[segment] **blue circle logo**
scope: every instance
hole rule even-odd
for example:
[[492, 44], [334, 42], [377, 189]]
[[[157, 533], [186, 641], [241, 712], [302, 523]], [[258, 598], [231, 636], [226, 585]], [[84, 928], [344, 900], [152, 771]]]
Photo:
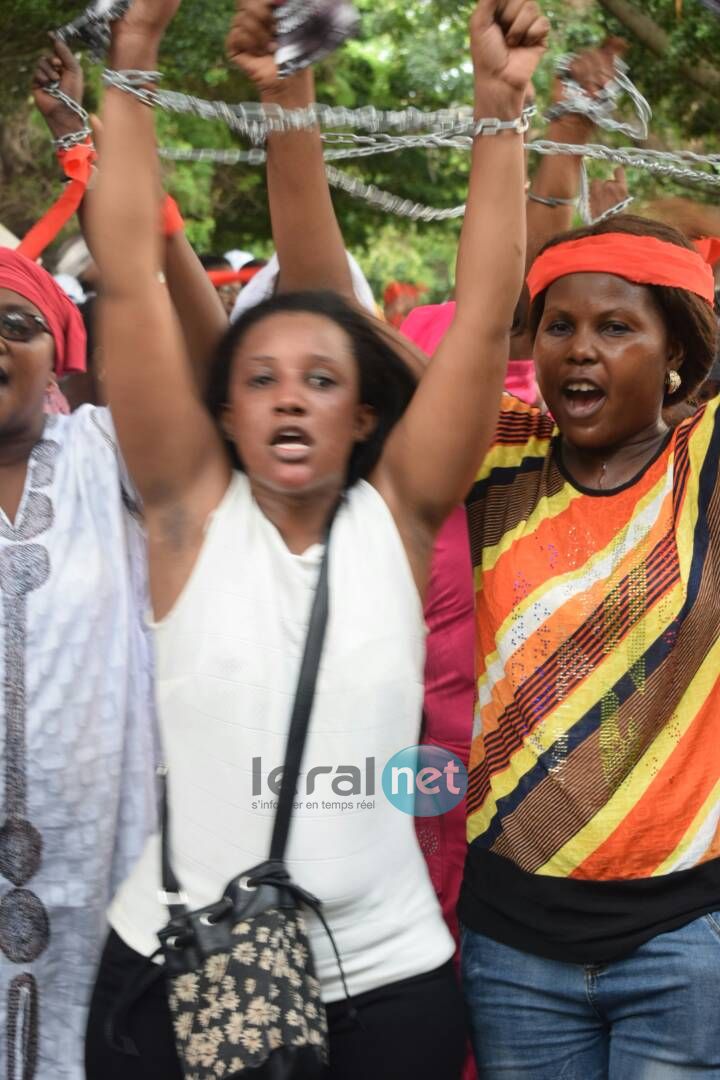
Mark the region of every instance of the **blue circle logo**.
[[430, 817], [439, 816], [453, 809], [464, 799], [468, 784], [467, 769], [459, 757], [439, 747], [427, 745], [409, 747], [395, 754], [385, 765], [382, 776], [382, 786], [385, 796], [395, 808], [409, 815], [420, 817]]

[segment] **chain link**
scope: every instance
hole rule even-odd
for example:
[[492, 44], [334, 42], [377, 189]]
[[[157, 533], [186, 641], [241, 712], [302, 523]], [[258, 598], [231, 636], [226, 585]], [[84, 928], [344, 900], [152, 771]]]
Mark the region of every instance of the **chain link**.
[[[545, 112], [545, 120], [552, 121], [569, 114], [586, 116], [599, 128], [638, 140], [647, 139], [649, 123], [652, 117], [652, 108], [628, 76], [628, 68], [617, 56], [614, 62], [615, 76], [592, 98], [572, 76], [572, 63], [576, 58], [573, 53], [559, 58], [556, 63], [556, 71], [563, 85], [563, 98]], [[629, 98], [635, 110], [638, 123], [634, 125], [613, 119], [613, 114], [616, 110], [618, 101], [624, 92]]]
[[79, 17], [55, 31], [55, 36], [64, 42], [77, 41], [85, 45], [94, 59], [100, 62], [107, 52], [110, 44], [110, 24], [117, 19], [121, 18], [129, 8], [131, 0], [95, 0]]
[[359, 31], [360, 17], [353, 5], [345, 0], [340, 2], [324, 0], [283, 0], [276, 12], [276, 28], [275, 37], [277, 44], [276, 60], [279, 75], [283, 78], [323, 59]]
[[[270, 133], [320, 129], [327, 163], [413, 149], [470, 149], [476, 127], [470, 107], [426, 111], [415, 109], [379, 110], [372, 106], [350, 109], [314, 103], [304, 108], [287, 110], [276, 104], [212, 102], [183, 93], [156, 89], [147, 85], [163, 78], [159, 72], [131, 71], [122, 72], [104, 71], [103, 81], [136, 97], [145, 104], [172, 112], [221, 122], [251, 143], [251, 149], [163, 148], [159, 154], [168, 160], [260, 165], [268, 158], [262, 147]], [[682, 182], [720, 188], [720, 155], [682, 151], [672, 152], [629, 146], [615, 148], [599, 144], [578, 145], [537, 139], [526, 144], [526, 150], [544, 155], [569, 155], [641, 169]], [[645, 139], [651, 114], [650, 106], [627, 76], [627, 68], [618, 60], [614, 80], [593, 100], [570, 77], [570, 58], [565, 58], [559, 71], [565, 82], [565, 99], [546, 114], [550, 119], [571, 112], [583, 112], [600, 128]], [[411, 220], [438, 221], [462, 218], [466, 207], [435, 208], [383, 191], [327, 164], [328, 180], [333, 186], [380, 209]], [[118, 0], [99, 12], [99, 4], [59, 32], [61, 37], [95, 38], [126, 10], [130, 0]], [[632, 99], [638, 119], [637, 127], [615, 120], [611, 114], [622, 91]], [[499, 121], [485, 121], [477, 126], [498, 130]]]
[[612, 217], [625, 212], [634, 201], [634, 196], [628, 196], [602, 213], [590, 222], [594, 225], [606, 221]]
[[80, 104], [66, 94], [61, 89], [57, 81], [44, 88], [45, 93], [54, 98], [61, 103], [80, 119], [83, 125], [78, 131], [66, 134], [53, 139], [53, 145], [59, 150], [68, 150], [75, 146], [85, 142], [88, 138], [92, 138], [92, 131], [88, 124], [89, 114]]

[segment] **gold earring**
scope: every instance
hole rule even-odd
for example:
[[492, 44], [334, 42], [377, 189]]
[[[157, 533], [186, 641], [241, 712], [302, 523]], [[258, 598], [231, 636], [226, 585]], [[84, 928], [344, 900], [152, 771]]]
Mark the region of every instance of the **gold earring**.
[[681, 385], [682, 381], [680, 374], [675, 370], [670, 369], [667, 373], [666, 378], [666, 387], [669, 395], [673, 395], [677, 392]]

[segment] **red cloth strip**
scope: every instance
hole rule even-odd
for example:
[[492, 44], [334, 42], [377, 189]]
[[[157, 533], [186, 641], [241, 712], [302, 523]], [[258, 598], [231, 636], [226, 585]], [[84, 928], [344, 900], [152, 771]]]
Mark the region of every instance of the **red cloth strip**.
[[70, 180], [63, 192], [42, 218], [35, 224], [22, 240], [17, 250], [28, 258], [34, 261], [57, 236], [63, 227], [78, 209], [83, 200], [96, 154], [92, 143], [89, 139], [84, 143], [58, 153], [58, 159], [64, 173]]
[[168, 194], [166, 193], [162, 209], [163, 233], [167, 238], [184, 230], [184, 221], [176, 201]]
[[245, 284], [253, 278], [259, 271], [261, 267], [236, 270], [211, 270], [207, 271], [211, 283], [217, 288], [229, 284]]
[[708, 263], [712, 268], [720, 262], [720, 237], [704, 237], [693, 242], [696, 249]]
[[532, 299], [561, 277], [576, 273], [606, 273], [616, 275], [634, 283], [681, 288], [694, 293], [712, 305], [714, 301], [714, 278], [709, 264], [695, 251], [651, 237], [620, 233], [607, 233], [569, 241], [551, 247], [536, 259], [528, 275], [527, 281]]

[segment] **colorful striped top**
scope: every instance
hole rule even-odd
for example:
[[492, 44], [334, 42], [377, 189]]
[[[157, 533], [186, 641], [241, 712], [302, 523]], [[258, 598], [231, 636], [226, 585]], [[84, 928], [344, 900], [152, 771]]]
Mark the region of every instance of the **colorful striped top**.
[[608, 493], [583, 489], [565, 472], [558, 452], [559, 434], [550, 418], [506, 396], [496, 436], [467, 502], [475, 578], [478, 680], [468, 799], [469, 854], [460, 917], [474, 929], [537, 953], [583, 962], [613, 958], [660, 932], [720, 906], [720, 484], [720, 422], [718, 398], [672, 432], [652, 462], [632, 481]]

